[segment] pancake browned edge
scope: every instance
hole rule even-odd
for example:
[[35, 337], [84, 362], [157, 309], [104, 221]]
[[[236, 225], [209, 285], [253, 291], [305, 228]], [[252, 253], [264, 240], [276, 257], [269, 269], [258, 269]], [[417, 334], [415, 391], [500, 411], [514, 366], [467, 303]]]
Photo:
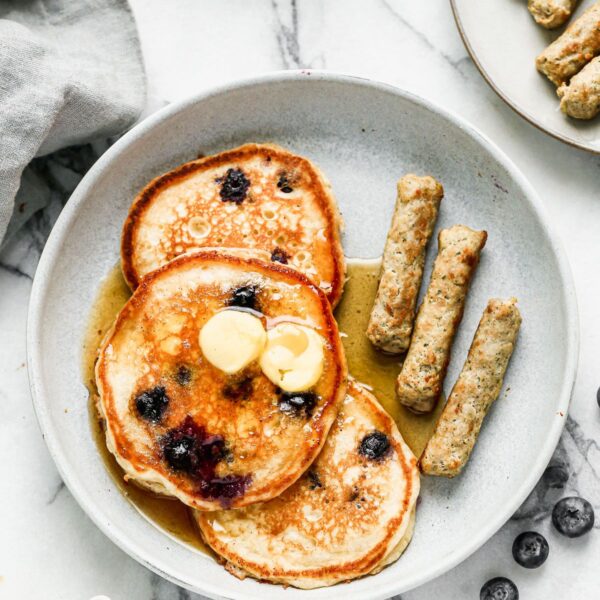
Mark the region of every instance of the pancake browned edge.
[[205, 541], [225, 563], [226, 568], [238, 577], [251, 576], [260, 580], [308, 589], [331, 585], [377, 572], [399, 558], [411, 539], [420, 481], [415, 457], [403, 440], [394, 421], [365, 388], [350, 380], [346, 399], [320, 455], [306, 474], [280, 496], [268, 502], [233, 511], [194, 512], [196, 521]]
[[345, 276], [345, 263], [339, 235], [341, 220], [329, 183], [320, 170], [307, 159], [272, 144], [247, 144], [239, 147], [184, 164], [152, 180], [134, 200], [123, 228], [121, 244], [122, 268], [126, 279], [132, 289], [136, 288], [143, 276], [182, 253], [199, 250], [206, 247], [245, 248], [266, 251], [274, 262], [289, 264], [308, 275], [326, 294], [333, 307], [341, 297]]
[[[275, 497], [298, 479], [318, 455], [345, 395], [347, 373], [344, 353], [329, 302], [321, 290], [304, 275], [282, 265], [227, 255], [214, 251], [183, 255], [146, 277], [124, 307], [100, 348], [96, 371], [100, 412], [106, 423], [106, 443], [129, 478], [157, 493], [174, 496], [189, 506], [203, 510], [243, 506]], [[206, 360], [199, 345], [199, 332], [209, 318], [222, 309], [249, 310], [230, 306], [235, 290], [254, 288], [255, 314], [270, 327], [274, 319], [301, 322], [315, 330], [323, 338], [324, 358], [323, 374], [310, 391], [315, 395], [304, 407], [291, 406], [288, 397], [263, 374], [256, 360], [236, 375], [227, 375]], [[143, 417], [135, 400], [145, 393], [167, 397], [166, 411], [153, 421]], [[174, 464], [166, 455], [180, 443], [191, 447], [190, 453]]]

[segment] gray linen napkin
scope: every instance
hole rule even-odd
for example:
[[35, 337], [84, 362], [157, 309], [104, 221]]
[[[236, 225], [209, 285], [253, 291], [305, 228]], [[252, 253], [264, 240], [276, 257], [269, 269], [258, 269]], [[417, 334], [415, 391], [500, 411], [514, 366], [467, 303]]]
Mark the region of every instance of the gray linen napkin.
[[[146, 84], [140, 46], [134, 19], [126, 0], [0, 0], [0, 243], [4, 237], [10, 220], [10, 231], [14, 232], [36, 211], [45, 205], [47, 197], [40, 180], [24, 168], [34, 157], [49, 153], [63, 147], [120, 133], [132, 124], [145, 104]], [[19, 208], [13, 214], [15, 203]]]

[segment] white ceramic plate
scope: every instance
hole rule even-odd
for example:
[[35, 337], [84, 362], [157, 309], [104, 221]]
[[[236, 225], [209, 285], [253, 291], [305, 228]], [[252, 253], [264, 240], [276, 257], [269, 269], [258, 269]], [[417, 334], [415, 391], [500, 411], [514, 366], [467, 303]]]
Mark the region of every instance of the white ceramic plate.
[[[262, 600], [281, 597], [280, 587], [235, 579], [212, 559], [176, 541], [145, 519], [117, 490], [100, 457], [90, 433], [87, 394], [81, 380], [81, 342], [89, 312], [101, 281], [118, 259], [120, 228], [135, 192], [151, 178], [186, 160], [248, 141], [274, 141], [312, 158], [329, 175], [346, 222], [344, 248], [350, 257], [374, 257], [381, 254], [394, 202], [396, 179], [406, 172], [431, 173], [442, 181], [446, 191], [438, 226], [462, 223], [489, 231], [489, 240], [471, 290], [464, 319], [455, 344], [447, 383], [455, 381], [486, 300], [493, 296], [517, 295], [525, 323], [505, 382], [510, 392], [492, 409], [466, 473], [454, 481], [424, 477], [414, 539], [402, 559], [376, 576], [332, 588], [305, 592], [288, 588], [286, 599], [385, 598], [418, 585], [448, 570], [478, 548], [507, 520], [532, 489], [549, 460], [564, 423], [577, 360], [578, 334], [575, 297], [567, 261], [548, 225], [542, 205], [521, 173], [493, 144], [461, 120], [420, 99], [392, 87], [357, 78], [307, 71], [281, 73], [227, 86], [163, 109], [127, 134], [100, 159], [77, 188], [53, 230], [37, 270], [31, 298], [28, 333], [29, 372], [36, 411], [50, 451], [69, 489], [96, 524], [118, 545], [142, 563], [175, 583], [211, 596]], [[429, 252], [427, 279], [435, 253]]]
[[[565, 116], [560, 110], [555, 86], [535, 69], [535, 59], [549, 44], [561, 34], [565, 27], [549, 31], [537, 25], [528, 12], [526, 0], [451, 0], [455, 18], [466, 48], [483, 76], [496, 93], [519, 114], [538, 128], [554, 137], [574, 146], [600, 154], [600, 116], [590, 121], [579, 121]], [[572, 17], [571, 22], [596, 0], [583, 0]]]

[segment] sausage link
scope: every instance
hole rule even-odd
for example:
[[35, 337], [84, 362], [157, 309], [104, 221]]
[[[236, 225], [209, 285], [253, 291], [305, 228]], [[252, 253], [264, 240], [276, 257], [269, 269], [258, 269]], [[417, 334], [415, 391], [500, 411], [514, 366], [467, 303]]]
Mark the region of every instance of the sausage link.
[[543, 27], [547, 29], [553, 29], [561, 26], [569, 19], [578, 1], [579, 0], [528, 0], [528, 9], [536, 22]]
[[414, 321], [416, 303], [421, 283], [427, 245], [433, 231], [443, 193], [443, 186], [430, 176], [421, 177], [409, 174], [400, 179], [397, 186], [397, 201], [383, 255], [381, 277], [366, 334], [372, 344], [383, 351], [394, 354], [405, 352], [409, 345]]
[[458, 326], [462, 318], [464, 305], [470, 282], [479, 260], [480, 253], [488, 237], [486, 231], [475, 231], [463, 225], [456, 225], [440, 232], [438, 238], [438, 252], [426, 295], [419, 309], [409, 350], [397, 380], [396, 389], [398, 400], [414, 412], [428, 412], [433, 409], [440, 395], [450, 356], [451, 346]]
[[568, 85], [565, 84], [558, 88], [557, 93], [561, 99], [560, 107], [563, 112], [572, 118], [589, 120], [596, 116], [600, 111], [600, 55], [589, 63], [576, 75], [571, 79]]
[[581, 70], [587, 62], [600, 53], [600, 0], [587, 10], [559, 37], [542, 52], [536, 59], [536, 66], [539, 71], [548, 77], [556, 86], [560, 86]]
[[512, 354], [521, 322], [521, 317], [514, 298], [507, 300], [493, 299], [488, 302], [471, 345], [466, 362], [435, 427], [434, 432], [420, 458], [419, 464], [423, 474], [452, 477], [459, 474], [467, 462], [477, 439], [483, 420], [492, 404], [499, 396], [506, 370]]

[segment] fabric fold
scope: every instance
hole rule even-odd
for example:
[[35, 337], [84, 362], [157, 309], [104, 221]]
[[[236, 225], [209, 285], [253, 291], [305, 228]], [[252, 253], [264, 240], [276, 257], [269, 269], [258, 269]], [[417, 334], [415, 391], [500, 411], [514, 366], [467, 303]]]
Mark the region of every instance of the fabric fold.
[[[33, 158], [73, 144], [79, 144], [121, 133], [133, 124], [145, 105], [146, 85], [142, 56], [135, 21], [126, 0], [17, 0], [12, 2], [0, 1], [0, 241], [4, 238], [16, 202], [19, 208], [11, 223], [11, 230], [22, 224], [27, 216], [43, 207], [43, 193], [33, 188], [23, 171]], [[19, 190], [22, 178], [30, 183]]]

